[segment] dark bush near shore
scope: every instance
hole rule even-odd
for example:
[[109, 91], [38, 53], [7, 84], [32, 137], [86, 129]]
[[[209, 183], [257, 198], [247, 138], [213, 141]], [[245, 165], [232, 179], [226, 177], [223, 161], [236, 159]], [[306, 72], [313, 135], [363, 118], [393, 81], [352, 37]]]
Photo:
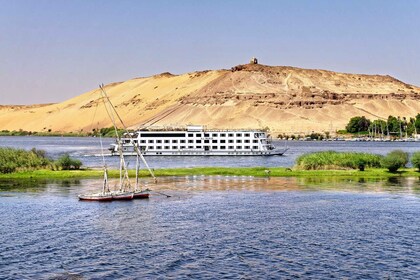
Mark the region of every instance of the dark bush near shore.
[[413, 167], [417, 168], [420, 173], [420, 152], [416, 152], [412, 154], [411, 162], [413, 166]]
[[74, 169], [78, 170], [82, 166], [82, 162], [81, 161], [76, 159], [72, 159], [69, 155], [70, 154], [65, 154], [60, 157], [59, 158], [55, 163], [57, 166], [61, 167], [62, 170], [69, 170]]
[[0, 173], [10, 173], [14, 172], [18, 170], [27, 170], [47, 167], [51, 164], [51, 160], [45, 156], [45, 151], [33, 148], [30, 152], [23, 149], [5, 148], [0, 148]]
[[315, 170], [338, 169], [358, 169], [362, 171], [367, 167], [381, 167], [380, 163], [381, 157], [380, 155], [364, 153], [348, 152], [322, 151], [324, 152], [317, 152], [313, 153], [305, 154], [297, 158], [296, 162], [297, 168], [305, 170]]
[[395, 172], [400, 168], [405, 167], [408, 162], [409, 162], [409, 158], [408, 153], [406, 153], [401, 150], [394, 150], [389, 153], [384, 157], [381, 160], [381, 166], [388, 169], [391, 172]]

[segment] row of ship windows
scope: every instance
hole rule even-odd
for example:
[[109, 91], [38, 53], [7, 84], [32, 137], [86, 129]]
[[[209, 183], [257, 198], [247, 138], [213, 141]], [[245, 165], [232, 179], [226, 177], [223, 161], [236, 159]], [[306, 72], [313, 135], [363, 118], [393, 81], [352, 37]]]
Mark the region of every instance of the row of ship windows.
[[[213, 140], [194, 140], [188, 140], [188, 143], [194, 143], [201, 144], [202, 142], [203, 141], [203, 143], [226, 143], [226, 140], [222, 139], [221, 140], [217, 140], [213, 139]], [[170, 140], [148, 140], [148, 143], [155, 143], [154, 141], [156, 141], [156, 143], [174, 143], [178, 143], [178, 140], [172, 140], [172, 142]], [[243, 143], [251, 143], [248, 139], [244, 140], [237, 139], [236, 142], [237, 143]], [[227, 143], [235, 143], [235, 140], [229, 139]], [[186, 140], [179, 140], [179, 143], [186, 143]], [[251, 141], [253, 143], [258, 143], [258, 140], [256, 139]], [[144, 144], [145, 142], [146, 144], [146, 140], [140, 140], [140, 143]], [[127, 140], [124, 142], [128, 144], [130, 141], [131, 140]], [[133, 140], [135, 141], [133, 142], [137, 144], [137, 140]]]
[[[218, 133], [204, 133], [204, 137], [218, 137], [219, 135]], [[245, 134], [240, 133], [236, 133], [236, 138], [237, 137], [250, 137], [250, 133], [243, 133]], [[221, 137], [226, 137], [226, 135], [229, 137], [234, 137], [235, 135], [234, 133], [227, 133], [229, 134], [224, 133], [220, 133], [220, 138]], [[195, 134], [195, 137], [201, 137], [202, 134], [200, 133], [192, 134], [194, 133], [190, 133], [189, 132], [188, 137], [194, 137]]]
[[[172, 148], [173, 150], [184, 149], [188, 148], [189, 149], [201, 149], [204, 147], [200, 146], [171, 146], [155, 146], [157, 147], [152, 146], [148, 146], [148, 150], [151, 150], [155, 149], [159, 150], [163, 149], [165, 150], [169, 150]], [[240, 149], [238, 150], [244, 149], [248, 150], [252, 147], [248, 146], [212, 146], [207, 148], [211, 148], [213, 150], [223, 150], [230, 149], [228, 150], [236, 149]], [[145, 150], [146, 146], [139, 146], [140, 150]], [[256, 150], [260, 147], [256, 146], [252, 146], [253, 147], [251, 148]], [[128, 151], [126, 147], [124, 147], [124, 151]], [[205, 150], [207, 147], [207, 146], [206, 145]]]

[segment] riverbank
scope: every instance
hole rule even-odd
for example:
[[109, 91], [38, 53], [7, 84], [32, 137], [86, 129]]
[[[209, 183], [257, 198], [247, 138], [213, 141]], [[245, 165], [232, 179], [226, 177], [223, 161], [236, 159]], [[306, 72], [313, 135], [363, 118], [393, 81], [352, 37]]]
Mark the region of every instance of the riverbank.
[[[247, 168], [198, 167], [196, 168], [183, 168], [157, 169], [153, 171], [157, 177], [172, 176], [216, 176], [214, 175], [229, 176], [278, 177], [335, 177], [378, 178], [401, 177], [416, 177], [420, 176], [420, 172], [413, 168], [408, 168], [400, 169], [398, 172], [392, 173], [385, 169], [378, 168], [366, 169], [365, 171], [353, 170], [293, 170], [289, 168], [278, 167], [274, 168], [257, 167]], [[103, 171], [99, 169], [85, 169], [81, 170], [62, 170], [58, 171], [46, 170], [25, 171], [6, 174], [0, 174], [0, 179], [70, 179], [95, 178], [99, 179], [103, 177]], [[108, 174], [109, 178], [119, 178], [119, 170], [109, 170]], [[150, 175], [146, 170], [140, 170], [140, 177], [150, 177]], [[131, 177], [135, 176], [134, 169], [128, 172]]]

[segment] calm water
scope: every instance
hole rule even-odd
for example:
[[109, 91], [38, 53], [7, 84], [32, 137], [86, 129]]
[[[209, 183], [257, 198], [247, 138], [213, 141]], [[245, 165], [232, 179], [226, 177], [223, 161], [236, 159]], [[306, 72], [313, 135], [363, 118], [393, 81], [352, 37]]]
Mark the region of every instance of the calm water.
[[[329, 150], [342, 151], [353, 151], [385, 154], [393, 150], [398, 149], [411, 153], [420, 150], [420, 142], [356, 142], [294, 141], [289, 141], [285, 142], [279, 141], [273, 143], [278, 147], [283, 147], [287, 145], [289, 149], [284, 156], [260, 157], [220, 157], [216, 156], [208, 157], [147, 157], [148, 164], [153, 168], [184, 167], [209, 166], [242, 167], [263, 166], [270, 167], [279, 166], [288, 167], [293, 166], [296, 158], [300, 155], [304, 153]], [[102, 167], [102, 162], [99, 138], [39, 137], [0, 137], [0, 148], [5, 146], [29, 149], [34, 148], [46, 150], [49, 156], [57, 158], [64, 153], [69, 153], [72, 157], [80, 159], [85, 166], [94, 167]], [[106, 160], [108, 165], [114, 167], [118, 167], [119, 162], [117, 157], [108, 156]], [[102, 141], [106, 150], [114, 140], [109, 138]], [[126, 157], [130, 163], [129, 167], [135, 168], [135, 157]]]
[[282, 178], [260, 179], [248, 177], [198, 176], [160, 179], [157, 185], [145, 181], [150, 188], [172, 195], [171, 199], [156, 194], [148, 200], [102, 203], [79, 202], [75, 195], [97, 189], [101, 182], [93, 180], [44, 182], [32, 181], [0, 181], [0, 279], [67, 279], [73, 277], [88, 279], [145, 279], [202, 279], [240, 278], [245, 279], [288, 279], [300, 277], [304, 279], [420, 279], [420, 178], [397, 178], [386, 180], [344, 180], [337, 178]]
[[[394, 178], [383, 180], [324, 178], [296, 178], [208, 177], [189, 177], [161, 178], [157, 185], [144, 180], [147, 187], [173, 196], [169, 198], [156, 194], [146, 201], [99, 203], [85, 203], [77, 201], [77, 194], [96, 191], [102, 182], [97, 180], [63, 181], [0, 181], [0, 279], [131, 279], [135, 278], [168, 279], [213, 279], [228, 278], [257, 279], [288, 279], [292, 278], [317, 279], [333, 278], [350, 279], [420, 279], [420, 178]], [[370, 152], [384, 154], [397, 148], [410, 153], [420, 150], [420, 143], [320, 142], [288, 142], [289, 150], [283, 157], [146, 157], [152, 168], [208, 166], [292, 166], [297, 156], [309, 152], [326, 150]], [[101, 167], [99, 138], [24, 137], [0, 137], [0, 146], [44, 149], [54, 159], [65, 152], [82, 160], [85, 166]], [[107, 165], [118, 166], [117, 157], [107, 157]], [[113, 139], [104, 139], [105, 148], [111, 143]], [[284, 146], [283, 142], [276, 142], [276, 146]], [[132, 158], [130, 166], [135, 167]]]

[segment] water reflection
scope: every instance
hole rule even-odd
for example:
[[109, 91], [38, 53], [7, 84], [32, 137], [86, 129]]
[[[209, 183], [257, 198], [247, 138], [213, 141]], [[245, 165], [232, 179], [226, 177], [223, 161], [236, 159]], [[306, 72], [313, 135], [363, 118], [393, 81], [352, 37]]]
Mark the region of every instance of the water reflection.
[[323, 279], [330, 278], [347, 279], [352, 278], [375, 279], [416, 279], [418, 275], [420, 244], [418, 229], [420, 219], [419, 178], [376, 179], [328, 178], [257, 178], [241, 176], [188, 176], [159, 178], [157, 185], [147, 179], [142, 181], [148, 188], [171, 194], [171, 199], [156, 194], [148, 200], [105, 203], [85, 203], [77, 201], [77, 194], [99, 190], [102, 180], [66, 180], [62, 181], [30, 180], [0, 180], [0, 221], [0, 245], [0, 279], [40, 279], [73, 275], [87, 279], [151, 278], [212, 279], [230, 278], [261, 279]]
[[[368, 178], [360, 177], [355, 178], [338, 176], [324, 177], [263, 177], [241, 176], [187, 176], [159, 177], [157, 183], [150, 179], [142, 179], [141, 183], [143, 187], [158, 191], [165, 191], [171, 194], [210, 191], [279, 191], [304, 190], [371, 192], [386, 192], [406, 194], [419, 194], [420, 190], [420, 177], [400, 177], [378, 178]], [[75, 195], [78, 193], [98, 191], [102, 185], [101, 179], [88, 179], [44, 180], [26, 179], [12, 180], [0, 179], [0, 195], [6, 192], [11, 193], [54, 193], [64, 195]], [[119, 184], [119, 179], [110, 179], [109, 183], [110, 189], [117, 189]]]

